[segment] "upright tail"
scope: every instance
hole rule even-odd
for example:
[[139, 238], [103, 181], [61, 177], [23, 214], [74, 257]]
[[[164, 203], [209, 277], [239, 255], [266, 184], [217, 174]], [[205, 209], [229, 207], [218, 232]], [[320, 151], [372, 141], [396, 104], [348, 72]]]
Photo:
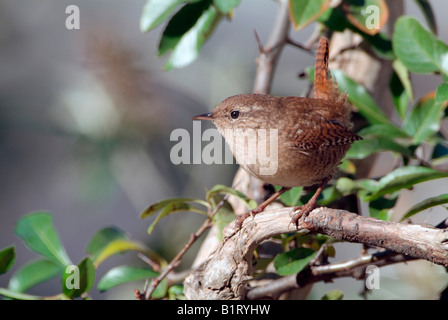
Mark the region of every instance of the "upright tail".
[[329, 45], [327, 37], [321, 37], [319, 41], [316, 57], [315, 66], [314, 89], [314, 98], [321, 99], [332, 99], [337, 98], [339, 94], [337, 83], [333, 79], [331, 73], [328, 68], [329, 52]]

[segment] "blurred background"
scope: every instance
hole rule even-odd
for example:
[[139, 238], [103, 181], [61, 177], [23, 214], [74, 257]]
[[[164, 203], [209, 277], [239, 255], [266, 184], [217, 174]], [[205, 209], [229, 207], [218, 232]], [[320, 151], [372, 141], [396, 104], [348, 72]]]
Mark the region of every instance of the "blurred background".
[[[0, 278], [0, 287], [7, 287], [10, 275], [19, 267], [35, 257], [14, 233], [15, 222], [23, 215], [38, 210], [47, 210], [53, 214], [55, 226], [72, 261], [78, 263], [85, 255], [85, 247], [92, 236], [102, 228], [114, 225], [128, 233], [130, 238], [143, 242], [169, 259], [174, 256], [200, 224], [204, 217], [191, 213], [182, 213], [165, 218], [150, 237], [146, 231], [152, 220], [141, 220], [138, 215], [149, 205], [163, 198], [182, 196], [204, 198], [205, 190], [217, 184], [231, 185], [237, 165], [173, 165], [170, 160], [170, 149], [176, 142], [170, 141], [170, 134], [176, 127], [192, 131], [191, 116], [207, 112], [227, 96], [252, 91], [255, 62], [258, 51], [254, 35], [256, 29], [263, 43], [267, 40], [277, 6], [273, 0], [243, 0], [231, 20], [222, 22], [205, 45], [198, 60], [181, 70], [163, 71], [166, 57], [157, 57], [157, 47], [163, 26], [147, 34], [140, 33], [139, 20], [145, 0], [124, 1], [114, 0], [76, 1], [54, 0], [0, 0], [0, 176], [2, 184], [0, 194], [0, 249], [15, 244], [17, 257], [14, 268]], [[425, 299], [438, 298], [433, 294], [446, 286], [448, 279], [443, 269], [435, 266], [422, 273], [419, 268], [428, 269], [425, 262], [381, 268], [384, 286], [371, 295], [375, 298], [410, 298]], [[302, 95], [308, 87], [307, 80], [299, 80], [296, 75], [314, 63], [314, 56], [288, 46], [280, 59], [272, 91], [276, 95]], [[358, 298], [363, 283], [352, 279], [336, 280], [332, 285], [317, 284], [310, 295], [315, 299], [334, 287], [341, 289], [348, 298]], [[91, 292], [94, 299], [120, 299], [133, 298], [133, 289], [142, 289], [143, 282], [100, 293], [95, 287]], [[447, 1], [433, 0], [432, 4], [439, 30], [439, 38], [448, 43]], [[121, 264], [144, 265], [132, 252], [109, 259], [99, 267], [98, 278], [112, 267]], [[68, 30], [65, 26], [67, 5], [76, 4], [80, 10], [80, 30]], [[415, 97], [420, 97], [437, 86], [439, 80], [413, 77]], [[60, 292], [60, 282], [54, 281], [35, 287], [30, 293], [42, 295], [52, 295]], [[432, 193], [423, 187], [410, 192], [407, 208]], [[314, 30], [312, 26], [290, 34], [295, 41], [304, 42]], [[414, 1], [406, 0], [406, 11], [426, 24]], [[346, 259], [359, 255], [359, 246], [352, 245], [348, 250], [342, 250], [339, 259]], [[196, 254], [197, 243], [182, 262], [187, 267]], [[427, 223], [430, 212], [422, 217]]]

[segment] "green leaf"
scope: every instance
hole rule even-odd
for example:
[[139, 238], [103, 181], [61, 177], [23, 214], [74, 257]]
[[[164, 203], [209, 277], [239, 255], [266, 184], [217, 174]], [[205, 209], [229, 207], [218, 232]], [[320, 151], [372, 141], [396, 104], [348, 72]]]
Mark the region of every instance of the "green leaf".
[[440, 127], [440, 123], [443, 116], [443, 110], [447, 107], [448, 103], [448, 83], [443, 83], [438, 86], [436, 91], [435, 98], [434, 102], [425, 115], [414, 136], [413, 143], [417, 145], [421, 143], [425, 140], [439, 131]]
[[360, 140], [355, 142], [346, 154], [346, 157], [350, 159], [363, 159], [369, 156], [374, 153], [387, 151], [396, 152], [403, 155], [409, 156], [413, 155], [410, 149], [405, 147], [400, 144], [395, 142], [389, 138], [381, 137], [376, 137], [376, 138]]
[[289, 0], [289, 6], [290, 18], [293, 23], [295, 29], [298, 30], [302, 29], [310, 23], [317, 19], [326, 11], [330, 4], [331, 0]]
[[0, 288], [0, 296], [2, 296], [7, 297], [11, 299], [22, 300], [43, 300], [44, 298], [39, 296], [20, 293], [8, 289], [2, 288]]
[[341, 197], [341, 194], [337, 188], [334, 185], [326, 187], [326, 188], [322, 191], [320, 199], [318, 199], [317, 203], [322, 206], [326, 206], [333, 202]]
[[67, 297], [72, 298], [80, 297], [84, 293], [88, 292], [94, 284], [95, 274], [95, 268], [92, 261], [89, 257], [85, 257], [77, 266], [72, 266], [75, 268], [67, 268], [63, 274], [62, 281], [62, 286], [63, 292]]
[[[384, 0], [366, 0], [362, 1], [354, 0], [345, 0], [342, 4], [342, 8], [346, 15], [348, 20], [357, 28], [363, 32], [370, 35], [374, 35], [378, 33], [380, 29], [384, 26], [388, 19], [389, 14], [387, 5]], [[370, 10], [374, 8], [378, 10], [378, 12]], [[369, 9], [370, 11], [366, 10]]]
[[315, 256], [317, 252], [311, 249], [307, 248], [297, 248], [277, 255], [274, 260], [274, 266], [276, 270], [279, 275], [284, 276], [293, 274], [301, 272], [310, 262]]
[[396, 72], [394, 71], [391, 77], [389, 84], [390, 93], [391, 93], [394, 105], [398, 115], [399, 115], [402, 120], [404, 119], [407, 113], [408, 103], [410, 99], [407, 92], [406, 92], [404, 87]]
[[[170, 205], [173, 210], [176, 208], [176, 204], [191, 202], [200, 204], [209, 207], [209, 205], [206, 201], [198, 199], [192, 198], [169, 198], [160, 201], [150, 206], [146, 209], [143, 212], [140, 216], [140, 218], [145, 218], [150, 216], [161, 210], [166, 207]], [[203, 214], [203, 211], [199, 212]]]
[[143, 8], [142, 13], [140, 20], [140, 30], [143, 32], [148, 32], [153, 29], [159, 25], [171, 15], [177, 7], [186, 2], [186, 0], [148, 0]]
[[14, 273], [9, 282], [8, 288], [15, 292], [26, 292], [31, 288], [39, 284], [47, 281], [56, 277], [57, 276], [61, 276], [64, 269], [64, 267], [49, 260], [43, 259], [38, 259], [27, 264], [23, 266]]
[[414, 137], [419, 128], [423, 122], [430, 109], [433, 107], [435, 98], [435, 93], [431, 92], [418, 100], [411, 110], [407, 113], [403, 121], [402, 130], [406, 132], [410, 137]]
[[341, 9], [339, 5], [338, 7], [333, 8], [329, 8], [316, 20], [319, 22], [325, 25], [329, 29], [334, 31], [343, 32], [346, 28], [350, 28], [351, 25], [349, 23], [345, 15]]
[[365, 194], [363, 198], [364, 201], [373, 201], [385, 195], [398, 191], [398, 190], [411, 188], [413, 185], [435, 179], [448, 177], [448, 173], [438, 171], [430, 168], [415, 166], [405, 166], [407, 167], [402, 167], [395, 170], [383, 177], [379, 180], [374, 191], [369, 194]]
[[370, 217], [373, 217], [381, 220], [388, 221], [389, 221], [392, 216], [391, 211], [391, 210], [395, 205], [398, 198], [396, 195], [395, 197], [391, 197], [391, 199], [387, 199], [383, 197], [381, 197], [369, 203], [369, 213]]
[[342, 291], [336, 289], [331, 291], [330, 291], [325, 294], [321, 299], [322, 300], [342, 300], [344, 295]]
[[159, 56], [170, 50], [174, 50], [171, 55], [165, 66], [166, 71], [175, 68], [180, 68], [186, 66], [197, 58], [204, 42], [208, 38], [217, 22], [221, 19], [222, 15], [217, 12], [216, 8], [212, 5], [211, 0], [207, 0], [196, 3], [188, 4], [181, 9], [170, 21], [163, 34], [159, 46]]
[[441, 194], [441, 195], [429, 198], [422, 201], [416, 204], [407, 211], [405, 215], [401, 219], [402, 221], [408, 218], [409, 218], [417, 213], [427, 209], [430, 208], [440, 205], [448, 203], [448, 194]]
[[[300, 199], [302, 194], [303, 188], [304, 187], [295, 187], [290, 190], [284, 193], [280, 196], [280, 199], [285, 205], [290, 207], [297, 206], [300, 204]], [[281, 186], [276, 186], [276, 191], [280, 190]]]
[[157, 223], [163, 218], [171, 214], [178, 212], [195, 212], [207, 215], [205, 211], [199, 209], [187, 202], [197, 203], [209, 207], [209, 204], [205, 201], [199, 199], [189, 198], [168, 198], [160, 201], [150, 206], [141, 214], [141, 218], [145, 218], [152, 215], [158, 211], [162, 210], [159, 214], [155, 220], [148, 228], [148, 234], [152, 233], [153, 230]]
[[103, 261], [112, 256], [121, 253], [131, 250], [134, 250], [142, 252], [149, 253], [149, 249], [142, 244], [136, 241], [130, 240], [123, 231], [115, 227], [109, 227], [99, 231], [93, 236], [88, 245], [86, 251], [90, 256], [95, 267], [98, 267]]
[[439, 72], [445, 76], [448, 76], [448, 46], [437, 38], [434, 34], [424, 29], [418, 21], [413, 18], [407, 17], [400, 17], [395, 24], [393, 39], [393, 49], [397, 56], [410, 71], [417, 73], [428, 73]]
[[29, 249], [58, 264], [64, 266], [72, 264], [53, 226], [51, 213], [46, 212], [34, 212], [23, 217], [18, 221], [14, 232], [25, 242]]
[[[114, 268], [108, 271], [100, 280], [98, 284], [98, 289], [101, 291], [106, 291], [116, 286], [126, 283], [147, 279], [151, 279], [157, 277], [158, 273], [154, 271], [147, 268], [140, 268], [129, 266], [123, 265]], [[156, 289], [152, 295], [152, 298], [161, 298], [165, 296], [167, 288], [167, 283], [165, 279], [156, 287]]]
[[387, 117], [378, 106], [374, 100], [364, 87], [349, 77], [341, 70], [332, 70], [333, 75], [334, 75], [340, 89], [343, 93], [345, 91], [348, 95], [348, 99], [352, 104], [356, 106], [361, 114], [372, 124], [381, 124], [391, 126], [393, 126], [390, 121]]
[[217, 236], [220, 242], [221, 241], [223, 237], [222, 232], [225, 226], [231, 222], [235, 219], [235, 214], [232, 207], [228, 201], [225, 201], [224, 205], [219, 209], [213, 217], [213, 224], [217, 226], [218, 229]]
[[383, 137], [391, 139], [409, 139], [410, 137], [408, 134], [401, 129], [393, 125], [388, 125], [379, 124], [375, 125], [372, 125], [365, 127], [359, 131], [358, 132], [359, 135], [363, 137], [370, 137], [368, 136], [377, 137]]
[[434, 34], [437, 34], [437, 26], [434, 14], [430, 4], [427, 0], [415, 0], [415, 2], [419, 5], [426, 20], [431, 30]]
[[253, 200], [248, 198], [246, 195], [241, 192], [230, 187], [224, 185], [218, 184], [211, 188], [207, 193], [206, 197], [207, 201], [211, 201], [210, 200], [214, 195], [219, 194], [228, 194], [234, 196], [235, 196], [244, 202], [249, 209], [253, 209], [257, 207], [257, 203]]
[[[414, 99], [412, 85], [410, 80], [409, 73], [407, 69], [400, 60], [396, 59], [395, 59], [392, 64], [396, 76], [399, 78], [409, 100], [413, 101]], [[407, 102], [406, 98], [405, 103], [401, 103], [397, 109], [398, 113], [402, 119], [403, 119], [406, 113]]]
[[12, 266], [14, 264], [15, 258], [15, 250], [14, 246], [12, 246], [4, 249], [0, 251], [0, 274], [6, 273]]
[[168, 288], [168, 295], [170, 300], [185, 300], [183, 285], [174, 285]]
[[154, 228], [159, 221], [163, 218], [171, 214], [179, 212], [195, 212], [207, 215], [207, 213], [186, 202], [175, 202], [177, 203], [172, 203], [166, 206], [165, 207], [160, 213], [154, 221], [148, 228], [147, 233], [151, 234]]
[[236, 7], [240, 4], [241, 0], [214, 0], [213, 2], [217, 9], [224, 14], [228, 14]]

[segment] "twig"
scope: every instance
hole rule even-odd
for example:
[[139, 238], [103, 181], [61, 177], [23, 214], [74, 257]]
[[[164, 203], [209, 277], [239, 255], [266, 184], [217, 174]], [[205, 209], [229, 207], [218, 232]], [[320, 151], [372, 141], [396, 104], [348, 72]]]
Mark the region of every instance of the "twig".
[[140, 259], [149, 265], [154, 271], [158, 272], [160, 269], [160, 265], [147, 256], [139, 252], [137, 255]]
[[[260, 54], [257, 60], [257, 71], [254, 82], [253, 92], [256, 93], [266, 94], [270, 93], [273, 78], [279, 57], [280, 57], [282, 50], [287, 42], [288, 37], [288, 33], [290, 26], [288, 6], [288, 0], [279, 0], [279, 9], [269, 38], [265, 46], [261, 46]], [[258, 38], [257, 42], [260, 49], [260, 41]]]
[[356, 279], [360, 279], [364, 276], [366, 267], [370, 265], [383, 266], [416, 259], [411, 257], [388, 250], [384, 250], [368, 255], [361, 255], [360, 257], [343, 262], [319, 266], [312, 266], [301, 274], [296, 274], [276, 279], [265, 285], [256, 287], [248, 291], [246, 298], [250, 300], [254, 300], [264, 298], [269, 298], [276, 299], [281, 294], [288, 291], [303, 288], [308, 285], [321, 281], [325, 281], [343, 277], [351, 277]]
[[179, 265], [181, 260], [183, 256], [194, 243], [206, 230], [212, 226], [212, 218], [216, 213], [224, 204], [228, 197], [228, 195], [225, 195], [212, 212], [208, 216], [204, 222], [195, 233], [191, 233], [189, 241], [185, 245], [172, 260], [167, 266], [159, 275], [157, 278], [153, 278], [149, 286], [142, 294], [146, 300], [149, 300], [152, 294], [159, 283], [174, 269]]
[[295, 41], [288, 37], [287, 39], [287, 43], [302, 50], [311, 54], [314, 56], [315, 54], [314, 50], [311, 49], [311, 48], [301, 44]]

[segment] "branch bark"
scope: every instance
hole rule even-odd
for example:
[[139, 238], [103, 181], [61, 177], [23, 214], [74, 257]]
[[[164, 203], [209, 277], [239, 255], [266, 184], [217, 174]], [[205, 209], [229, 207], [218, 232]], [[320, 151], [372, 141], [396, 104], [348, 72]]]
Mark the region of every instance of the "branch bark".
[[[252, 259], [255, 248], [263, 241], [277, 235], [286, 233], [297, 232], [304, 234], [310, 231], [303, 228], [296, 229], [290, 222], [290, 213], [293, 208], [282, 208], [276, 210], [264, 212], [246, 220], [240, 230], [236, 232], [233, 229], [233, 224], [226, 228], [225, 238], [205, 262], [193, 271], [186, 279], [184, 283], [184, 291], [187, 299], [244, 299], [246, 295], [247, 283], [251, 278], [254, 268]], [[317, 232], [332, 236], [336, 239], [352, 242], [358, 242], [377, 247], [381, 247], [414, 258], [424, 259], [440, 265], [448, 266], [448, 230], [427, 226], [411, 224], [402, 224], [394, 222], [378, 220], [373, 218], [363, 217], [347, 211], [327, 208], [317, 208], [309, 214], [305, 221], [307, 226], [312, 228], [313, 232]]]

